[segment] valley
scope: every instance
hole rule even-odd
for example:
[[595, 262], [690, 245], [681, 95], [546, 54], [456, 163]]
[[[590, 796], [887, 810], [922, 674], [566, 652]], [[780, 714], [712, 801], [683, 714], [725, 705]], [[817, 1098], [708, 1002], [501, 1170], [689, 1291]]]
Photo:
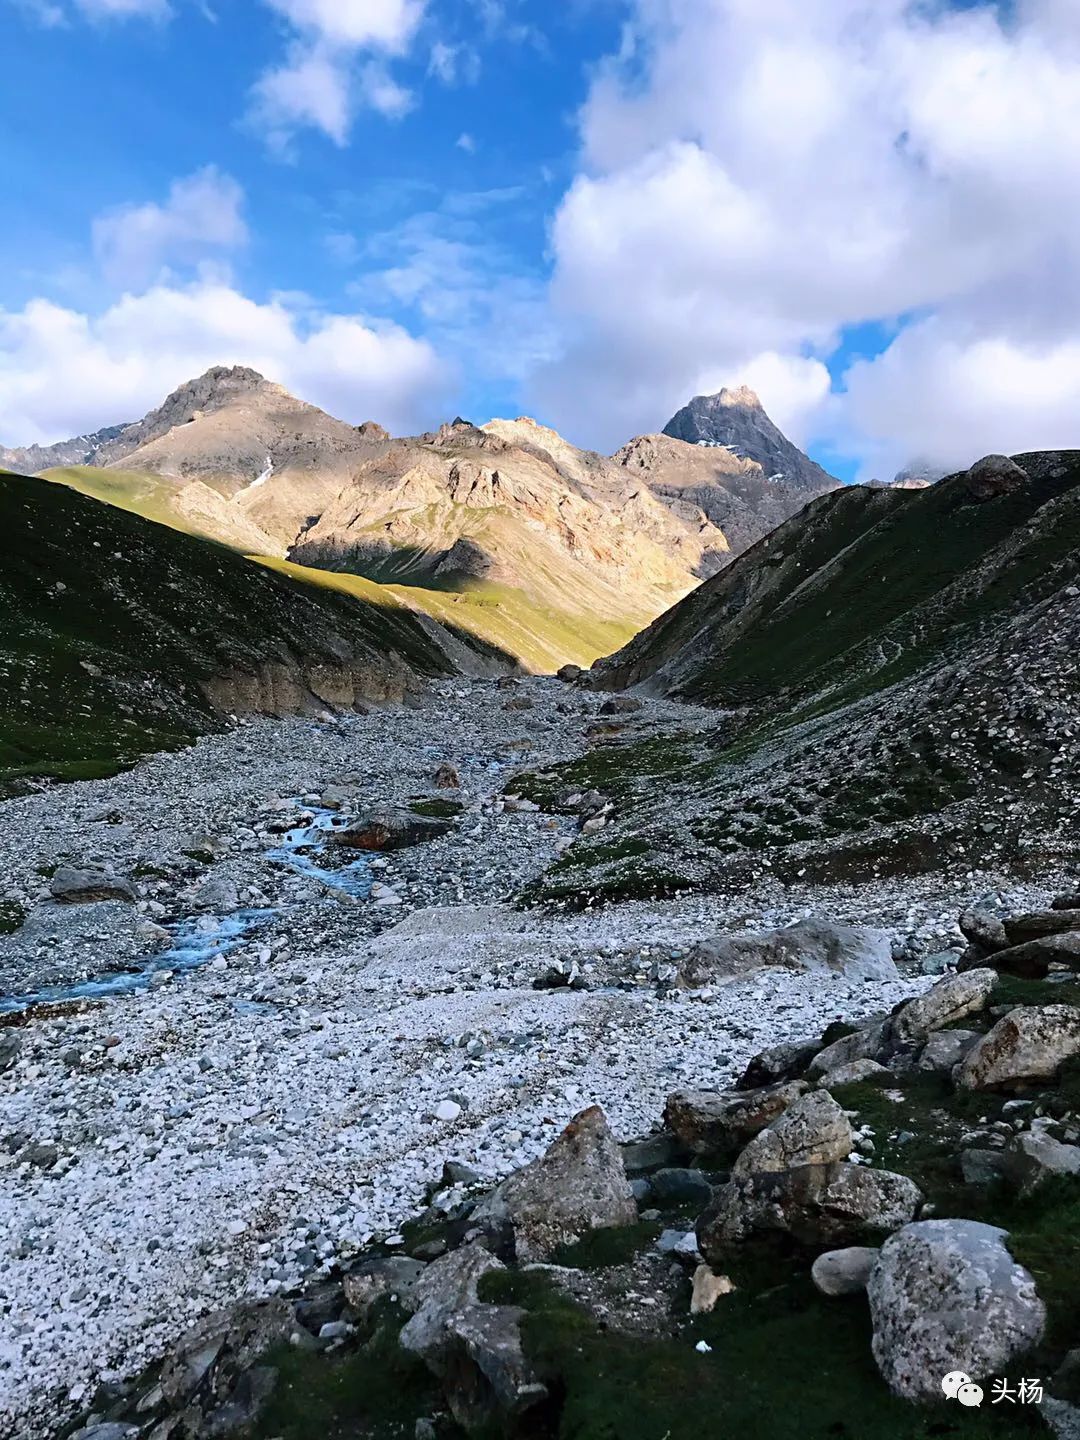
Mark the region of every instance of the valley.
[[[952, 1432], [934, 1374], [966, 1368], [987, 1383], [1022, 1363], [1045, 1378], [1047, 1425], [1071, 1440], [1080, 1161], [1077, 816], [1078, 453], [991, 457], [929, 486], [836, 487], [802, 470], [803, 491], [711, 435], [749, 434], [771, 464], [801, 465], [748, 391], [688, 406], [698, 437], [641, 436], [609, 459], [578, 451], [531, 421], [453, 424], [407, 442], [319, 417], [252, 372], [214, 371], [71, 467], [0, 478], [0, 856], [0, 1422], [21, 1440], [389, 1440], [503, 1436], [510, 1440], [694, 1440], [700, 1422], [680, 1397], [696, 1385], [725, 1426], [770, 1440], [842, 1434], [904, 1440]], [[816, 1376], [773, 1387], [771, 1358], [779, 1345], [815, 1355]], [[986, 1412], [972, 1434], [1027, 1434], [1037, 1416]], [[987, 1255], [986, 1321], [965, 1316]], [[287, 457], [265, 435], [299, 424]]]

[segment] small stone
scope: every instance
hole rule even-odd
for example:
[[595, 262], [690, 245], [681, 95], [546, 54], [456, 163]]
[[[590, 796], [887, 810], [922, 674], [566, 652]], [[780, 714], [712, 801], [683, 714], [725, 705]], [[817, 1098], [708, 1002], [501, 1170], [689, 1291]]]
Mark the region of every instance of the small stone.
[[702, 1262], [694, 1272], [690, 1310], [692, 1315], [697, 1315], [711, 1313], [720, 1298], [733, 1292], [736, 1288], [728, 1275], [716, 1275], [709, 1266]]
[[458, 1119], [462, 1113], [461, 1105], [450, 1099], [445, 1099], [438, 1104], [434, 1111], [435, 1119], [442, 1122], [452, 1122]]

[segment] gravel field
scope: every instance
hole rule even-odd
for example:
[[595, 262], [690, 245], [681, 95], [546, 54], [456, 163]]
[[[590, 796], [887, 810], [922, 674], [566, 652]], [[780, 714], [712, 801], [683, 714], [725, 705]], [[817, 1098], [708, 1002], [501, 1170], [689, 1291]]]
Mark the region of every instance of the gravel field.
[[[817, 915], [879, 926], [924, 954], [953, 942], [957, 913], [994, 884], [985, 874], [799, 892], [773, 885], [757, 894], [632, 903], [596, 914], [549, 916], [516, 911], [508, 900], [553, 859], [571, 823], [503, 804], [518, 766], [578, 752], [599, 699], [538, 679], [507, 693], [486, 682], [437, 685], [419, 706], [324, 722], [250, 723], [116, 778], [17, 799], [0, 806], [0, 895], [30, 911], [24, 927], [0, 941], [0, 1000], [119, 974], [117, 993], [0, 1030], [23, 1039], [17, 1058], [0, 1076], [0, 1433], [36, 1440], [90, 1396], [97, 1381], [138, 1371], [206, 1313], [243, 1297], [294, 1290], [307, 1276], [396, 1231], [422, 1208], [424, 1187], [452, 1157], [494, 1178], [536, 1156], [575, 1112], [597, 1100], [625, 1140], [652, 1130], [672, 1089], [728, 1084], [763, 1046], [882, 1010], [931, 983], [910, 963], [897, 981], [872, 984], [770, 971], [703, 992], [666, 991], [656, 972], [700, 937]], [[465, 807], [449, 836], [372, 861], [350, 895], [273, 857], [281, 826], [331, 790], [344, 812], [419, 796], [454, 795]], [[59, 862], [111, 866], [140, 885], [139, 903], [53, 904], [47, 872]], [[206, 936], [205, 965], [188, 973], [153, 958], [169, 952], [183, 924]], [[633, 726], [716, 725], [716, 716], [650, 701]], [[588, 989], [532, 989], [555, 960], [576, 961]], [[220, 922], [238, 909], [258, 912], [228, 950]], [[433, 791], [432, 774], [444, 762], [460, 771], [461, 790]], [[1012, 885], [1001, 893], [1016, 909], [1049, 893]]]

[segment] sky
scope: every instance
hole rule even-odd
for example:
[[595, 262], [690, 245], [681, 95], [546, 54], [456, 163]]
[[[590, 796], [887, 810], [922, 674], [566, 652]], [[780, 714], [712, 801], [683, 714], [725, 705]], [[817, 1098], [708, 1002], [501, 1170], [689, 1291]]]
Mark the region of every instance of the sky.
[[633, 435], [658, 430], [690, 396], [747, 382], [789, 435], [843, 479], [887, 478], [915, 459], [955, 468], [988, 453], [1080, 446], [1080, 4], [1075, 0], [373, 0], [0, 0], [0, 180], [7, 203], [0, 233], [0, 444], [45, 443], [143, 415], [178, 384], [214, 364], [246, 363], [342, 418], [413, 434], [454, 416], [534, 415], [580, 445], [610, 453]]

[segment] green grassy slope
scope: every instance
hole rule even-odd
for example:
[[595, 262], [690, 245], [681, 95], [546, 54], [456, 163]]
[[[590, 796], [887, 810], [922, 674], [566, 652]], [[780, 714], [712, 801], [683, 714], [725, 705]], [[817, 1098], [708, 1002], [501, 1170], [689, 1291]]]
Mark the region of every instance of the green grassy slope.
[[545, 605], [512, 586], [487, 581], [473, 582], [459, 588], [434, 589], [408, 584], [378, 582], [352, 573], [322, 570], [264, 557], [255, 557], [264, 564], [307, 583], [363, 598], [391, 596], [402, 604], [513, 656], [524, 667], [536, 673], [548, 673], [569, 662], [586, 667], [632, 637], [638, 627], [630, 623], [574, 614]]
[[[0, 474], [0, 784], [36, 774], [75, 777], [108, 772], [150, 750], [175, 745], [218, 724], [202, 686], [222, 674], [254, 675], [267, 665], [294, 671], [313, 664], [393, 686], [408, 672], [434, 676], [454, 669], [434, 626], [373, 586], [362, 598], [344, 595], [278, 575], [227, 550], [39, 480]], [[492, 652], [465, 636], [474, 652]]]
[[525, 782], [525, 793], [556, 808], [564, 792], [598, 789], [616, 800], [617, 819], [602, 835], [581, 841], [552, 870], [535, 894], [569, 900], [755, 884], [765, 872], [792, 881], [852, 879], [943, 869], [955, 864], [1034, 874], [1070, 862], [1080, 744], [1075, 723], [1080, 701], [1080, 451], [1019, 457], [1031, 483], [1009, 495], [978, 502], [959, 476], [923, 492], [842, 492], [821, 500], [705, 585], [598, 669], [599, 682], [617, 687], [643, 683], [655, 690], [717, 707], [716, 721], [678, 738], [609, 746]]

